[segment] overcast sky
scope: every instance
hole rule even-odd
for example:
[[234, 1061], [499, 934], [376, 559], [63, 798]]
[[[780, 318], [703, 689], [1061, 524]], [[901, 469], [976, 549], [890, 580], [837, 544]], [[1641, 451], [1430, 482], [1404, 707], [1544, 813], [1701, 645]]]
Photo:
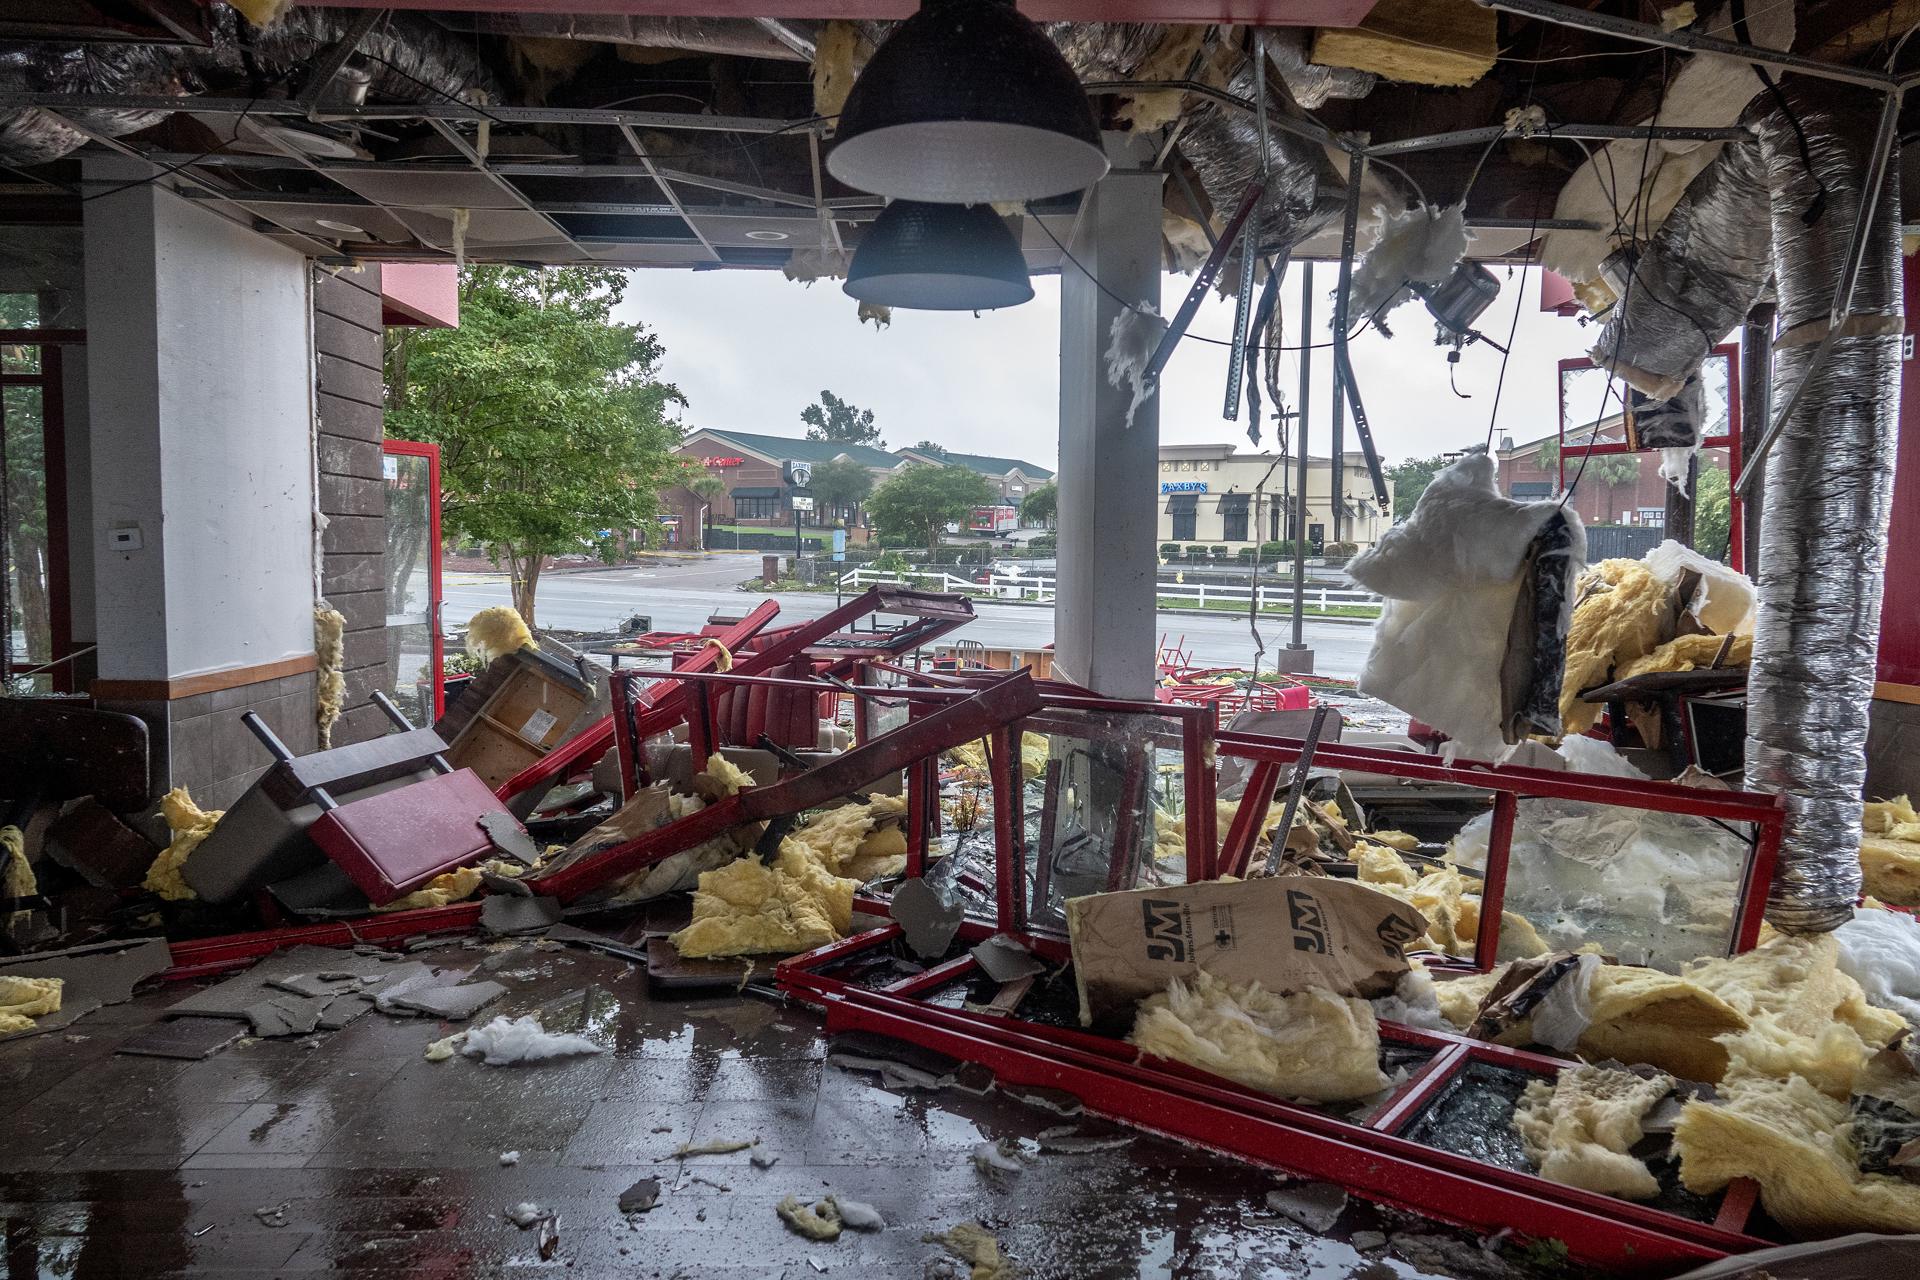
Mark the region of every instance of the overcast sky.
[[[635, 271], [619, 318], [646, 324], [661, 335], [666, 352], [662, 373], [688, 396], [688, 425], [801, 436], [800, 413], [824, 388], [874, 411], [890, 448], [930, 439], [957, 450], [1021, 458], [1052, 467], [1057, 459], [1058, 276], [1035, 276], [1036, 298], [1020, 307], [981, 314], [896, 311], [888, 329], [858, 323], [854, 303], [830, 280], [809, 287], [787, 281], [776, 271]], [[1417, 300], [1392, 314], [1393, 340], [1368, 332], [1354, 343], [1355, 374], [1380, 448], [1386, 459], [1425, 456], [1486, 440], [1501, 356], [1483, 343], [1468, 347], [1455, 373], [1464, 400], [1450, 391], [1446, 351], [1432, 344], [1433, 325]], [[1537, 273], [1497, 268], [1504, 290], [1479, 323], [1489, 336], [1503, 343], [1520, 302], [1518, 331], [1499, 409], [1499, 430], [1523, 441], [1554, 431], [1557, 422], [1556, 361], [1584, 354], [1598, 330], [1539, 310]], [[1169, 443], [1233, 442], [1248, 450], [1244, 405], [1238, 424], [1221, 419], [1227, 348], [1189, 340], [1179, 346], [1162, 382], [1161, 441]], [[1315, 351], [1309, 439], [1316, 455], [1327, 448], [1330, 350]], [[1193, 335], [1225, 337], [1232, 325], [1232, 302], [1210, 298], [1191, 327]], [[1319, 263], [1315, 279], [1316, 341], [1323, 341], [1335, 268]], [[1190, 278], [1169, 275], [1163, 280], [1162, 311], [1174, 311]], [[1290, 408], [1298, 381], [1297, 356], [1285, 355], [1281, 380]], [[1300, 301], [1297, 269], [1282, 290], [1289, 316]]]

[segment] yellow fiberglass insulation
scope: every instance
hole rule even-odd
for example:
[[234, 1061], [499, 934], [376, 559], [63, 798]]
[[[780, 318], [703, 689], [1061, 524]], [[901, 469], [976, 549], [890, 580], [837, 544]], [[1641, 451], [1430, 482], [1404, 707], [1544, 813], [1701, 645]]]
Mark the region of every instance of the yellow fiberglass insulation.
[[1638, 560], [1607, 559], [1590, 566], [1577, 582], [1574, 594], [1576, 602], [1569, 628], [1560, 709], [1564, 734], [1582, 734], [1596, 723], [1603, 707], [1581, 701], [1579, 693], [1607, 682], [1611, 671], [1651, 652], [1657, 647], [1673, 590]]
[[204, 811], [195, 806], [186, 788], [176, 787], [161, 799], [161, 812], [173, 835], [169, 846], [158, 855], [145, 877], [142, 887], [169, 901], [187, 900], [197, 896], [182, 878], [181, 868], [189, 855], [211, 832], [225, 811]]
[[482, 873], [480, 868], [464, 867], [435, 877], [420, 888], [373, 910], [384, 912], [444, 906], [467, 899], [479, 889], [482, 883]]
[[64, 982], [58, 978], [40, 978], [0, 975], [0, 1033], [9, 1035], [30, 1030], [34, 1027], [37, 1017], [60, 1011]]
[[806, 848], [828, 872], [864, 882], [878, 876], [898, 874], [905, 869], [906, 843], [904, 832], [896, 825], [880, 825], [904, 817], [907, 803], [904, 796], [875, 795], [868, 802], [842, 805], [822, 813], [787, 837]]
[[717, 752], [710, 756], [703, 771], [695, 775], [693, 782], [695, 792], [705, 801], [715, 801], [732, 796], [756, 784], [751, 776]]
[[1759, 1184], [1761, 1201], [1769, 1216], [1802, 1236], [1824, 1236], [1853, 1231], [1920, 1232], [1920, 1186], [1887, 1175], [1861, 1173], [1847, 1102], [1831, 1097], [1800, 1076], [1777, 1079], [1741, 1074], [1721, 1085], [1719, 1105], [1691, 1101], [1683, 1110], [1673, 1132], [1683, 1186], [1699, 1195], [1724, 1189], [1734, 1178], [1750, 1177]]
[[[1709, 633], [1695, 633], [1677, 637], [1646, 654], [1627, 663], [1616, 671], [1616, 679], [1625, 679], [1654, 672], [1683, 671], [1712, 667], [1718, 657], [1720, 667], [1745, 667], [1751, 662], [1753, 640], [1751, 635], [1734, 635], [1729, 646], [1727, 637]], [[1720, 657], [1723, 644], [1728, 646], [1725, 656]]]
[[1850, 1095], [1855, 1076], [1868, 1057], [1906, 1029], [1905, 1021], [1898, 1014], [1869, 1005], [1858, 983], [1837, 968], [1838, 943], [1831, 933], [1812, 936], [1780, 935], [1740, 956], [1698, 962], [1685, 968], [1684, 977], [1718, 996], [1745, 1017], [1749, 1027], [1723, 1037], [1733, 1071], [1782, 1078], [1795, 1073], [1837, 1099]]
[[1863, 833], [1860, 856], [1866, 892], [1885, 903], [1906, 907], [1920, 906], [1920, 817], [1907, 797], [1903, 795], [1888, 801], [1867, 802], [1863, 812]]
[[1644, 1136], [1641, 1121], [1672, 1090], [1675, 1081], [1664, 1074], [1647, 1078], [1619, 1068], [1580, 1065], [1564, 1068], [1552, 1083], [1538, 1079], [1529, 1084], [1515, 1109], [1512, 1124], [1541, 1177], [1558, 1183], [1631, 1200], [1647, 1200], [1659, 1194], [1659, 1184], [1645, 1163], [1628, 1152]]
[[502, 605], [482, 609], [468, 621], [466, 647], [469, 653], [484, 665], [498, 658], [525, 648], [539, 648], [526, 623], [514, 608]]
[[1416, 871], [1391, 848], [1370, 843], [1371, 837], [1357, 844], [1351, 855], [1358, 869], [1358, 878], [1365, 883], [1413, 889], [1420, 877]]
[[1374, 843], [1401, 852], [1411, 852], [1419, 847], [1420, 841], [1418, 837], [1406, 832], [1394, 830], [1366, 832], [1365, 838]]
[[18, 826], [8, 825], [0, 828], [0, 850], [4, 850], [5, 864], [4, 873], [0, 877], [0, 892], [11, 898], [29, 897], [38, 893], [37, 877], [24, 852], [24, 835]]
[[1311, 987], [1288, 995], [1274, 995], [1255, 982], [1234, 985], [1198, 969], [1189, 981], [1174, 981], [1165, 992], [1151, 996], [1140, 1004], [1129, 1041], [1148, 1054], [1190, 1065], [1280, 1097], [1333, 1101], [1359, 1099], [1384, 1089], [1390, 1082], [1380, 1069], [1378, 1023], [1368, 1002]]
[[324, 601], [318, 601], [313, 609], [316, 662], [316, 699], [315, 714], [319, 746], [323, 750], [331, 748], [331, 729], [342, 713], [345, 693], [344, 678], [344, 616]]
[[[1449, 866], [1421, 875], [1390, 849], [1366, 851], [1360, 877], [1375, 889], [1415, 907], [1428, 919], [1429, 930], [1422, 938], [1408, 944], [1407, 950], [1426, 949], [1453, 956], [1470, 956], [1475, 952], [1480, 912], [1479, 883]], [[1550, 948], [1531, 923], [1513, 911], [1504, 911], [1497, 959], [1513, 959], [1543, 954]], [[1361, 861], [1361, 847], [1356, 845], [1355, 859]]]
[[[1028, 781], [1036, 780], [1045, 772], [1050, 752], [1050, 743], [1042, 734], [1024, 732], [1021, 741], [1021, 763], [1023, 778]], [[984, 774], [987, 768], [988, 740], [982, 739], [952, 747], [944, 755], [954, 766]]]
[[852, 899], [859, 882], [831, 874], [806, 846], [788, 837], [771, 867], [752, 855], [700, 875], [693, 902], [691, 923], [668, 939], [683, 957], [705, 958], [764, 953], [798, 953], [844, 937], [851, 925]]
[[[1714, 994], [1684, 979], [1652, 969], [1604, 964], [1595, 971], [1589, 992], [1590, 1021], [1575, 1047], [1584, 1058], [1650, 1065], [1684, 1079], [1715, 1083], [1726, 1073], [1729, 1053], [1716, 1037], [1746, 1030], [1747, 1020]], [[1472, 1025], [1481, 1005], [1505, 971], [1500, 969], [1436, 984], [1441, 1013], [1462, 1032]], [[1531, 1021], [1523, 1020], [1506, 1028], [1495, 1041], [1519, 1047], [1532, 1042]]]

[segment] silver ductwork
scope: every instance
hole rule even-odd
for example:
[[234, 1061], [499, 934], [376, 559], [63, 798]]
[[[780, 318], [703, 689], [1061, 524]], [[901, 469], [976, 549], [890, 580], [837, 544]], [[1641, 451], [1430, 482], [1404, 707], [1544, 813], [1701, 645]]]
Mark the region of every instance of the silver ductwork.
[[[352, 12], [302, 7], [291, 9], [269, 28], [257, 28], [223, 5], [213, 14], [213, 38], [207, 48], [93, 42], [67, 47], [38, 42], [0, 46], [0, 90], [15, 92], [188, 96], [220, 81], [252, 81], [263, 97], [299, 80], [317, 57], [348, 32]], [[463, 102], [497, 101], [500, 89], [490, 70], [458, 35], [412, 15], [394, 14], [359, 40], [357, 57], [370, 78], [370, 95], [381, 101], [404, 102], [441, 97]], [[0, 113], [0, 164], [31, 165], [53, 161], [85, 145], [88, 130], [115, 137], [153, 126], [166, 112], [73, 110], [70, 124], [55, 113], [38, 108]]]
[[603, 13], [568, 14], [483, 12], [434, 14], [434, 21], [446, 29], [459, 32], [598, 42], [639, 47], [803, 62], [808, 56], [798, 47], [816, 40], [819, 23], [802, 21], [766, 23], [750, 19], [644, 16]]
[[[1324, 148], [1288, 132], [1270, 128], [1266, 144], [1269, 160], [1267, 187], [1251, 221], [1250, 231], [1262, 251], [1283, 250], [1311, 235], [1344, 213], [1345, 185], [1332, 168]], [[1234, 208], [1249, 184], [1259, 175], [1261, 143], [1257, 121], [1250, 113], [1207, 99], [1190, 108], [1179, 146], [1199, 176], [1209, 202], [1220, 217]], [[1227, 90], [1245, 99], [1256, 93], [1254, 76], [1265, 71], [1250, 60], [1232, 77]]]
[[1738, 325], [1757, 300], [1771, 273], [1767, 175], [1761, 159], [1761, 145], [1757, 139], [1732, 142], [1695, 178], [1637, 261], [1624, 249], [1607, 261], [1622, 276], [1615, 288], [1620, 300], [1609, 312], [1589, 358], [1644, 394], [1659, 400], [1675, 399], [1716, 342]]
[[[1855, 291], [1842, 331], [1788, 419], [1766, 464], [1756, 638], [1748, 691], [1747, 785], [1788, 795], [1791, 806], [1767, 915], [1774, 926], [1792, 933], [1826, 932], [1848, 921], [1863, 882], [1859, 861], [1868, 715], [1872, 698], [1900, 391], [1901, 268], [1898, 191], [1887, 181], [1875, 201]], [[1782, 85], [1793, 116], [1776, 107], [1757, 120], [1759, 147], [1768, 185], [1780, 321], [1773, 371], [1775, 385], [1788, 393], [1806, 376], [1833, 307], [1870, 162], [1880, 97], [1869, 90], [1788, 78]], [[1824, 184], [1826, 208], [1809, 226], [1803, 217]], [[1813, 168], [1803, 158], [1792, 117], [1805, 133]]]
[[1372, 72], [1312, 63], [1309, 58], [1307, 32], [1297, 28], [1264, 28], [1264, 43], [1267, 56], [1280, 75], [1296, 105], [1306, 110], [1316, 110], [1331, 99], [1353, 100], [1366, 97], [1376, 86], [1379, 77]]

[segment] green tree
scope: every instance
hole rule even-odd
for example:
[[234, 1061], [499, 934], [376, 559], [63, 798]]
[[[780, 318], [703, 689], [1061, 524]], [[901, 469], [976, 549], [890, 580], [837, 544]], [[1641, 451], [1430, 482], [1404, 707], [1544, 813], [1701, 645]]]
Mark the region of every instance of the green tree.
[[1057, 516], [1057, 484], [1050, 482], [1034, 489], [1025, 496], [1020, 507], [1020, 517], [1022, 525], [1035, 526], [1050, 526]]
[[813, 471], [810, 487], [822, 509], [820, 513], [823, 517], [828, 510], [838, 508], [854, 510], [867, 498], [874, 486], [872, 471], [852, 459], [838, 458], [819, 465]]
[[702, 501], [703, 507], [702, 515], [703, 519], [701, 550], [710, 550], [712, 522], [712, 503], [726, 488], [726, 482], [721, 477], [708, 472], [694, 472], [687, 481], [685, 487]]
[[930, 551], [936, 549], [945, 525], [965, 520], [973, 508], [993, 502], [995, 492], [985, 478], [965, 467], [954, 465], [921, 465], [909, 467], [875, 488], [867, 502], [868, 512], [882, 533], [923, 538]]
[[1386, 472], [1393, 482], [1394, 506], [1394, 519], [1397, 523], [1411, 514], [1424, 490], [1438, 472], [1449, 464], [1444, 457], [1436, 455], [1431, 457], [1404, 460], [1389, 467]]
[[1695, 498], [1695, 549], [1710, 559], [1725, 561], [1729, 555], [1731, 527], [1731, 503], [1730, 480], [1727, 472], [1716, 466], [1703, 466], [1698, 474]]
[[808, 424], [807, 438], [814, 440], [885, 447], [872, 410], [859, 408], [823, 388], [818, 402], [805, 408], [800, 415], [802, 421]]
[[618, 269], [577, 267], [540, 270], [477, 265], [461, 272], [461, 326], [453, 329], [392, 331], [387, 358], [387, 427], [394, 436], [437, 443], [442, 449], [443, 521], [449, 535], [478, 541], [509, 566], [514, 606], [532, 626], [539, 577], [546, 558], [596, 540], [602, 559], [613, 560], [617, 543], [604, 532], [654, 528], [659, 489], [681, 480], [683, 465], [671, 453], [682, 431], [666, 410], [686, 401], [675, 387], [654, 378], [664, 348], [644, 327], [611, 319], [627, 279]]

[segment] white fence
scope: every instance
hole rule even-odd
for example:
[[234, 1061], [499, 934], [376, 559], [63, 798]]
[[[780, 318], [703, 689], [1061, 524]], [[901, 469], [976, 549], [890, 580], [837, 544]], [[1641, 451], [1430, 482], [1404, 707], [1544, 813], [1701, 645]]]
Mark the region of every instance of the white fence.
[[[1049, 602], [1055, 598], [1055, 578], [1049, 575], [993, 574], [984, 583], [940, 571], [911, 571], [887, 573], [860, 568], [842, 575], [841, 586], [848, 590], [860, 590], [875, 584], [903, 585], [1003, 599]], [[1197, 608], [1221, 604], [1247, 604], [1250, 587], [1244, 584], [1228, 585], [1200, 582], [1178, 582], [1162, 580], [1155, 587], [1158, 599]], [[1378, 609], [1383, 603], [1382, 597], [1367, 591], [1308, 585], [1303, 594], [1306, 607], [1320, 611], [1353, 607]], [[1263, 584], [1259, 587], [1261, 608], [1281, 609], [1290, 605], [1294, 595], [1291, 584]]]

